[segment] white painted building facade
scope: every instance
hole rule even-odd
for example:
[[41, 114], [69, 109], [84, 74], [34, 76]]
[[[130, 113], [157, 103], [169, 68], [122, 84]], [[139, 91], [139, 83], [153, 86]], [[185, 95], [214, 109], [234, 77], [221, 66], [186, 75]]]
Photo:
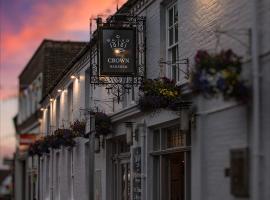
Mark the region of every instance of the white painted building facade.
[[[266, 0], [258, 1], [209, 0], [171, 1], [146, 0], [132, 2], [123, 6], [133, 13], [146, 17], [146, 78], [156, 78], [162, 75], [176, 79], [183, 86], [186, 82], [183, 72], [178, 74], [167, 67], [161, 70], [159, 64], [160, 59], [173, 60], [175, 56], [179, 58], [189, 58], [192, 67], [194, 56], [199, 49], [206, 49], [210, 51], [231, 48], [244, 58], [244, 76], [249, 80], [253, 88], [253, 99], [251, 104], [239, 104], [234, 101], [224, 101], [220, 98], [212, 99], [205, 99], [201, 96], [192, 97], [194, 117], [190, 123], [190, 130], [184, 134], [178, 131], [180, 122], [179, 113], [167, 110], [162, 110], [156, 113], [143, 113], [135, 106], [139, 95], [127, 95], [121, 103], [117, 104], [112, 95], [108, 95], [104, 88], [92, 87], [89, 82], [89, 46], [74, 59], [66, 73], [42, 103], [44, 109], [41, 128], [44, 135], [50, 134], [59, 127], [67, 127], [77, 119], [88, 119], [87, 131], [90, 132], [90, 120], [89, 109], [97, 107], [110, 115], [113, 125], [113, 133], [104, 137], [104, 145], [100, 145], [99, 153], [94, 153], [95, 140], [93, 135], [89, 139], [77, 138], [77, 145], [71, 149], [61, 147], [61, 150], [52, 150], [50, 154], [43, 156], [35, 161], [39, 169], [37, 199], [68, 199], [123, 200], [134, 199], [139, 192], [140, 199], [149, 200], [181, 199], [190, 200], [242, 199], [263, 200], [270, 199], [270, 145], [269, 126], [270, 114], [269, 77], [268, 79], [270, 58], [270, 28], [269, 24], [270, 14], [270, 2]], [[239, 198], [230, 193], [231, 179], [227, 173], [231, 166], [230, 159], [231, 150], [249, 148], [249, 196], [244, 198]], [[126, 137], [127, 131], [126, 122], [132, 122], [135, 135], [131, 145], [126, 144]], [[135, 172], [134, 166], [138, 155], [140, 156], [140, 172], [141, 184], [134, 182]], [[170, 143], [169, 136], [176, 137], [181, 144]], [[187, 90], [183, 93], [189, 95], [191, 91]], [[174, 16], [170, 23], [170, 13]], [[251, 38], [247, 37], [251, 30]], [[173, 30], [172, 36], [169, 30]]]

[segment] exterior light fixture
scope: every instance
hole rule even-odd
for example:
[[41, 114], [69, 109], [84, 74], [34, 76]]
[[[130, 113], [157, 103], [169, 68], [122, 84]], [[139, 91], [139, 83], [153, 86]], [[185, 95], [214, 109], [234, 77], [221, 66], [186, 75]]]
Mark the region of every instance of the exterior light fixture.
[[52, 98], [50, 98], [50, 102], [53, 102], [55, 100]]
[[73, 79], [73, 80], [79, 78], [77, 76], [73, 75], [72, 74], [70, 78]]
[[127, 144], [132, 145], [133, 141], [133, 122], [125, 122], [126, 128], [126, 140]]
[[44, 108], [40, 108], [40, 111], [44, 111], [45, 109]]
[[57, 90], [59, 93], [63, 91], [60, 89]]

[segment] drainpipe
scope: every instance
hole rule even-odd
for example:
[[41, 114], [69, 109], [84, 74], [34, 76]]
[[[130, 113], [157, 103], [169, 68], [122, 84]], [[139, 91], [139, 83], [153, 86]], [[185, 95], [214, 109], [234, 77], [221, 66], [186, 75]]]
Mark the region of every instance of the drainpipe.
[[259, 62], [258, 35], [258, 31], [257, 4], [257, 0], [252, 0], [251, 6], [252, 6], [252, 43], [252, 71], [253, 89], [253, 93], [252, 120], [253, 128], [251, 140], [251, 179], [250, 183], [251, 199], [254, 200], [260, 200], [260, 191], [259, 191], [261, 187], [260, 182], [260, 126], [260, 79]]
[[[94, 181], [95, 163], [95, 116], [90, 114], [90, 126], [89, 143], [89, 170], [89, 199], [94, 199]], [[92, 102], [92, 95], [93, 91], [91, 87], [90, 92], [90, 98], [91, 100], [90, 105]]]
[[147, 151], [147, 147], [146, 142], [147, 142], [146, 137], [146, 125], [144, 120], [143, 123], [139, 124], [138, 123], [139, 132], [141, 136], [141, 156], [142, 154], [141, 161], [141, 165], [142, 169], [141, 176], [142, 185], [141, 192], [141, 196], [142, 200], [146, 200], [147, 199], [146, 194], [147, 188], [146, 190], [147, 185], [146, 181], [147, 175], [147, 154], [146, 156]]

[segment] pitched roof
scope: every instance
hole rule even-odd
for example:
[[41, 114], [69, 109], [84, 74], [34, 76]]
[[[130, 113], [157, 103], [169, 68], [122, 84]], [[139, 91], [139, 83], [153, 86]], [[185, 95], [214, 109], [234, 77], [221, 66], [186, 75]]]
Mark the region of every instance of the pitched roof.
[[82, 48], [86, 46], [87, 42], [69, 41], [60, 41], [44, 39], [37, 49], [19, 76], [20, 86], [21, 90], [32, 83], [34, 79], [38, 76], [39, 73], [43, 72], [42, 92], [42, 96], [46, 95], [60, 75], [65, 69], [70, 61], [80, 52]]
[[10, 170], [2, 169], [0, 171], [0, 185], [4, 179], [11, 174], [11, 171]]

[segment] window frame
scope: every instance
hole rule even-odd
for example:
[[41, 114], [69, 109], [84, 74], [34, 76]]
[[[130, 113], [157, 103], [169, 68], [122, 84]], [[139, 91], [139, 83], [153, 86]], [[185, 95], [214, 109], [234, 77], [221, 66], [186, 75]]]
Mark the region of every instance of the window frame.
[[[165, 178], [169, 178], [168, 176], [166, 177], [166, 165], [169, 165], [166, 162], [167, 156], [177, 153], [183, 153], [184, 158], [185, 162], [185, 194], [185, 200], [190, 200], [191, 176], [190, 172], [191, 162], [191, 145], [190, 141], [191, 133], [189, 132], [184, 132], [180, 134], [185, 135], [185, 145], [180, 146], [176, 147], [168, 147], [166, 142], [167, 136], [166, 129], [174, 128], [179, 126], [176, 121], [171, 123], [168, 123], [164, 126], [156, 127], [150, 130], [151, 134], [150, 135], [152, 141], [149, 147], [149, 153], [151, 160], [151, 164], [153, 169], [157, 169], [152, 171], [152, 187], [151, 185], [152, 191], [152, 200], [159, 200], [168, 199], [168, 191], [162, 187], [162, 180]], [[156, 147], [154, 143], [156, 134], [159, 134], [157, 142], [159, 143], [159, 149], [153, 149]]]
[[[175, 63], [179, 58], [179, 32], [178, 28], [179, 22], [178, 3], [177, 1], [174, 1], [166, 7], [165, 17], [166, 19], [166, 24], [165, 22], [166, 30], [166, 57], [169, 62], [167, 66], [166, 73], [168, 78], [173, 79], [177, 82], [176, 83], [180, 82], [180, 71]], [[171, 8], [173, 10], [172, 17], [173, 21], [171, 25], [170, 24], [170, 12]], [[174, 31], [173, 32], [172, 44], [170, 44], [170, 30]], [[176, 51], [175, 62], [173, 62], [173, 51]], [[177, 21], [174, 20], [175, 12], [176, 10], [177, 12]], [[178, 41], [175, 40], [177, 35], [177, 40]], [[177, 29], [177, 34], [176, 33], [176, 27]]]

